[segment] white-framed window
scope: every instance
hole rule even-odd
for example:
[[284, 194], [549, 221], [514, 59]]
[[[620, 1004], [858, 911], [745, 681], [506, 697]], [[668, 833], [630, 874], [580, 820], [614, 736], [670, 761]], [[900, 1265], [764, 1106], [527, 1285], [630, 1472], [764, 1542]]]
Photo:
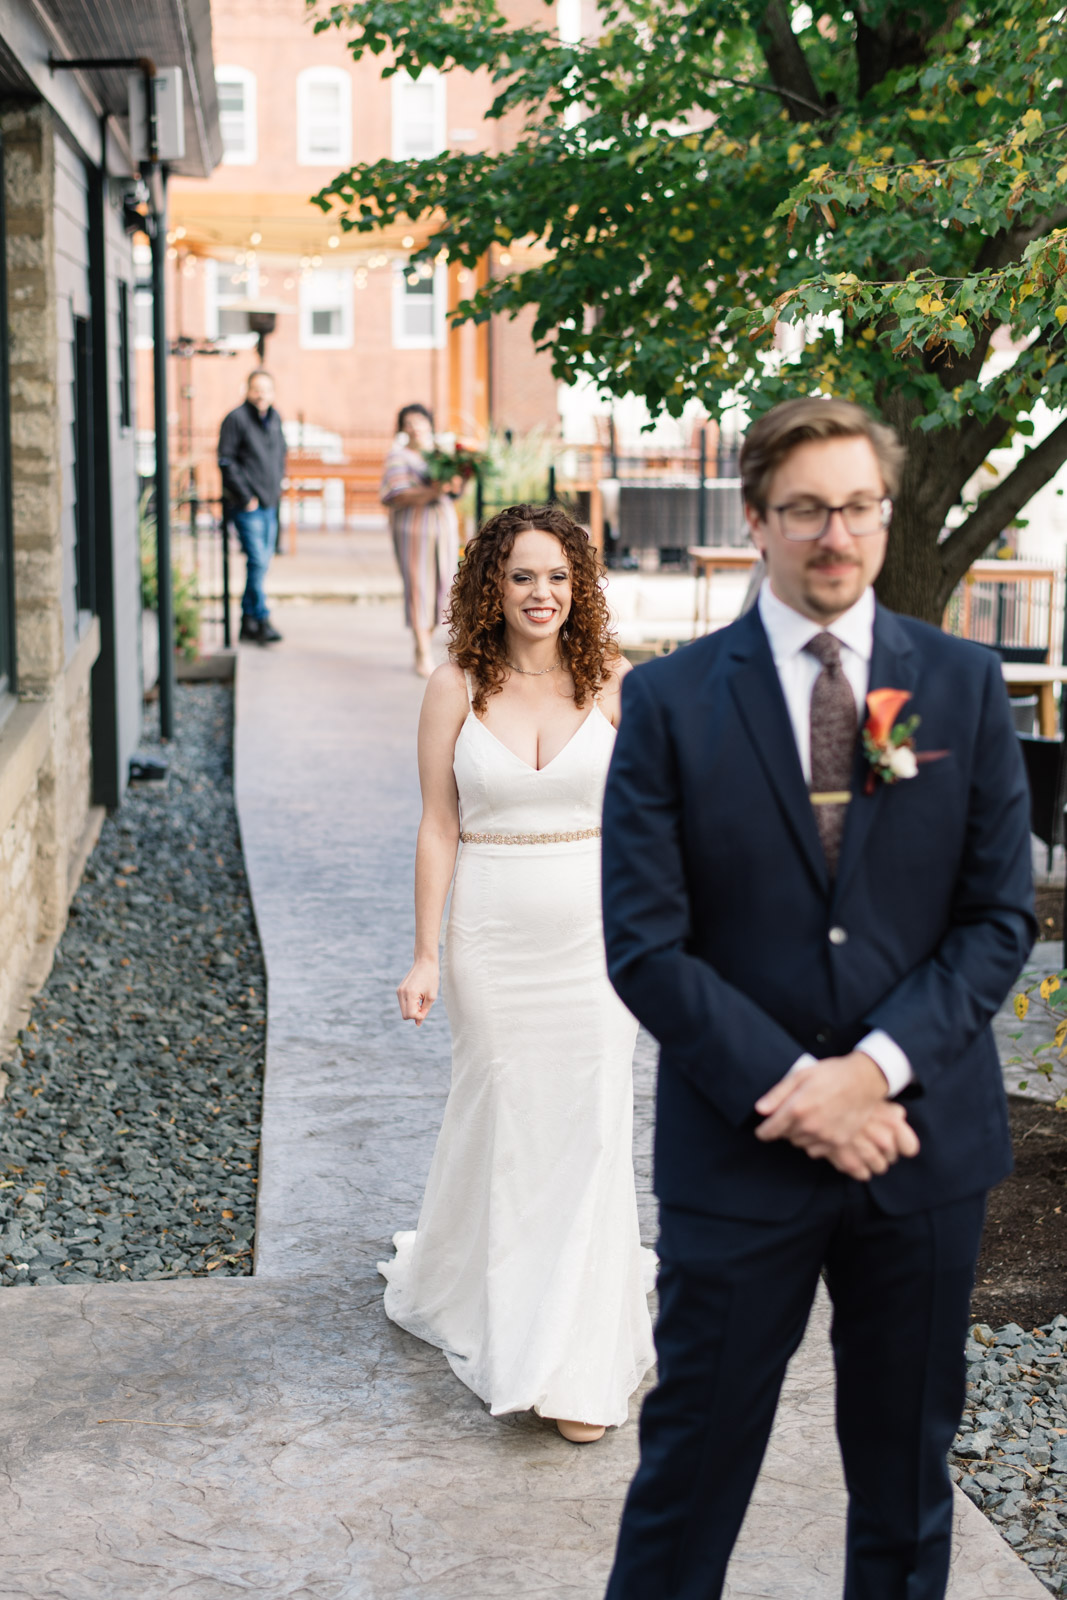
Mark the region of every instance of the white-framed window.
[[419, 160], [435, 156], [443, 151], [446, 145], [446, 81], [435, 69], [427, 68], [414, 80], [402, 71], [392, 78], [393, 158], [397, 160]]
[[347, 165], [352, 160], [352, 126], [351, 77], [344, 68], [324, 67], [305, 69], [297, 77], [297, 158], [300, 165]]
[[133, 301], [134, 313], [134, 349], [153, 349], [154, 341], [153, 304], [153, 292], [151, 284], [151, 247], [143, 244], [135, 244], [132, 251], [135, 274]]
[[393, 346], [397, 349], [423, 349], [444, 347], [446, 338], [447, 281], [447, 267], [438, 266], [428, 275], [403, 265], [396, 268], [394, 278], [393, 323]]
[[306, 349], [349, 349], [353, 342], [353, 275], [351, 270], [323, 268], [311, 271], [301, 277], [299, 288], [300, 346]]
[[257, 88], [255, 74], [242, 67], [219, 66], [215, 72], [219, 112], [219, 122], [224, 151], [223, 163], [246, 165], [254, 164], [258, 158], [257, 117]]
[[241, 303], [258, 295], [258, 266], [255, 262], [233, 263], [207, 259], [204, 263], [205, 326], [208, 338], [218, 340], [228, 347], [236, 349], [256, 347], [257, 335], [249, 330], [247, 310], [241, 309]]

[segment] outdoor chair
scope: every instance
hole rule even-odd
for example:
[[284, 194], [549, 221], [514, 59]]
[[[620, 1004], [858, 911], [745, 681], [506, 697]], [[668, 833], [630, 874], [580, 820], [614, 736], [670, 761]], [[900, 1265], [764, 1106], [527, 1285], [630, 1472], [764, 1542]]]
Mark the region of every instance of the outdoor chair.
[[1064, 740], [1020, 734], [1019, 738], [1030, 787], [1031, 799], [1031, 830], [1047, 847], [1047, 870], [1051, 871], [1054, 848], [1064, 840], [1063, 814], [1067, 788], [1067, 766]]

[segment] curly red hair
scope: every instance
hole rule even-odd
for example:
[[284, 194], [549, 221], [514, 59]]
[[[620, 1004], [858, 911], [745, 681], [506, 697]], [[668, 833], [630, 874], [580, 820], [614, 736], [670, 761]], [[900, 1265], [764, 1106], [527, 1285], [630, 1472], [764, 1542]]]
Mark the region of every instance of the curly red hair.
[[504, 509], [486, 521], [469, 543], [452, 588], [449, 614], [451, 659], [474, 678], [473, 709], [482, 715], [490, 696], [500, 691], [508, 672], [504, 640], [505, 626], [502, 600], [506, 563], [519, 533], [530, 530], [542, 531], [555, 537], [563, 548], [570, 569], [572, 600], [570, 614], [558, 637], [560, 657], [573, 678], [575, 704], [581, 707], [605, 685], [610, 663], [620, 655], [613, 635], [602, 583], [603, 567], [587, 533], [557, 502], [545, 505], [518, 504]]

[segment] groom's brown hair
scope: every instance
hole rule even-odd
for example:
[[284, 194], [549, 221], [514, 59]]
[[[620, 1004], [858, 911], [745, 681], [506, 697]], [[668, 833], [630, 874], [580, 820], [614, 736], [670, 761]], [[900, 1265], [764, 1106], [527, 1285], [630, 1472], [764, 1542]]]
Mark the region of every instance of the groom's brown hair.
[[861, 406], [841, 399], [824, 397], [806, 397], [777, 405], [758, 420], [747, 432], [740, 454], [740, 469], [743, 499], [762, 516], [766, 511], [771, 478], [784, 459], [799, 445], [814, 440], [861, 437], [868, 439], [878, 460], [887, 494], [894, 497], [898, 487], [905, 451], [895, 431], [889, 426], [874, 419]]

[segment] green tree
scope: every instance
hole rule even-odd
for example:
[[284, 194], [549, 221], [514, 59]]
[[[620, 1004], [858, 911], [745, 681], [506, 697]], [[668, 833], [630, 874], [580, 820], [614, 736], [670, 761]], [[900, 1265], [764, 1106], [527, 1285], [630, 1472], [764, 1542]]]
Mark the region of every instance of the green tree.
[[[598, 36], [570, 45], [553, 33], [555, 7], [546, 8], [544, 26], [512, 24], [496, 0], [363, 0], [330, 6], [310, 0], [316, 28], [353, 30], [352, 53], [384, 56], [383, 72], [463, 69], [487, 72], [497, 90], [490, 117], [508, 119], [515, 138], [503, 152], [447, 152], [432, 160], [355, 165], [315, 196], [349, 228], [366, 231], [403, 219], [433, 219], [426, 258], [440, 252], [471, 266], [495, 246], [492, 280], [460, 308], [465, 319], [535, 307], [535, 335], [564, 381], [587, 375], [610, 394], [637, 393], [676, 416], [691, 396], [713, 410], [739, 396], [754, 415], [785, 396], [822, 390], [864, 401], [897, 427], [909, 450], [881, 592], [888, 604], [935, 621], [964, 572], [1067, 458], [1066, 419], [990, 490], [968, 503], [964, 489], [992, 450], [1033, 429], [1027, 415], [1040, 397], [1057, 409], [1067, 396], [1067, 12], [1036, 0], [994, 0], [980, 11], [954, 0], [862, 0], [851, 9], [838, 4], [744, 6], [707, 0], [603, 0]], [[797, 353], [783, 355], [780, 325], [802, 324]], [[536, 253], [503, 270], [500, 252], [535, 243]]]

